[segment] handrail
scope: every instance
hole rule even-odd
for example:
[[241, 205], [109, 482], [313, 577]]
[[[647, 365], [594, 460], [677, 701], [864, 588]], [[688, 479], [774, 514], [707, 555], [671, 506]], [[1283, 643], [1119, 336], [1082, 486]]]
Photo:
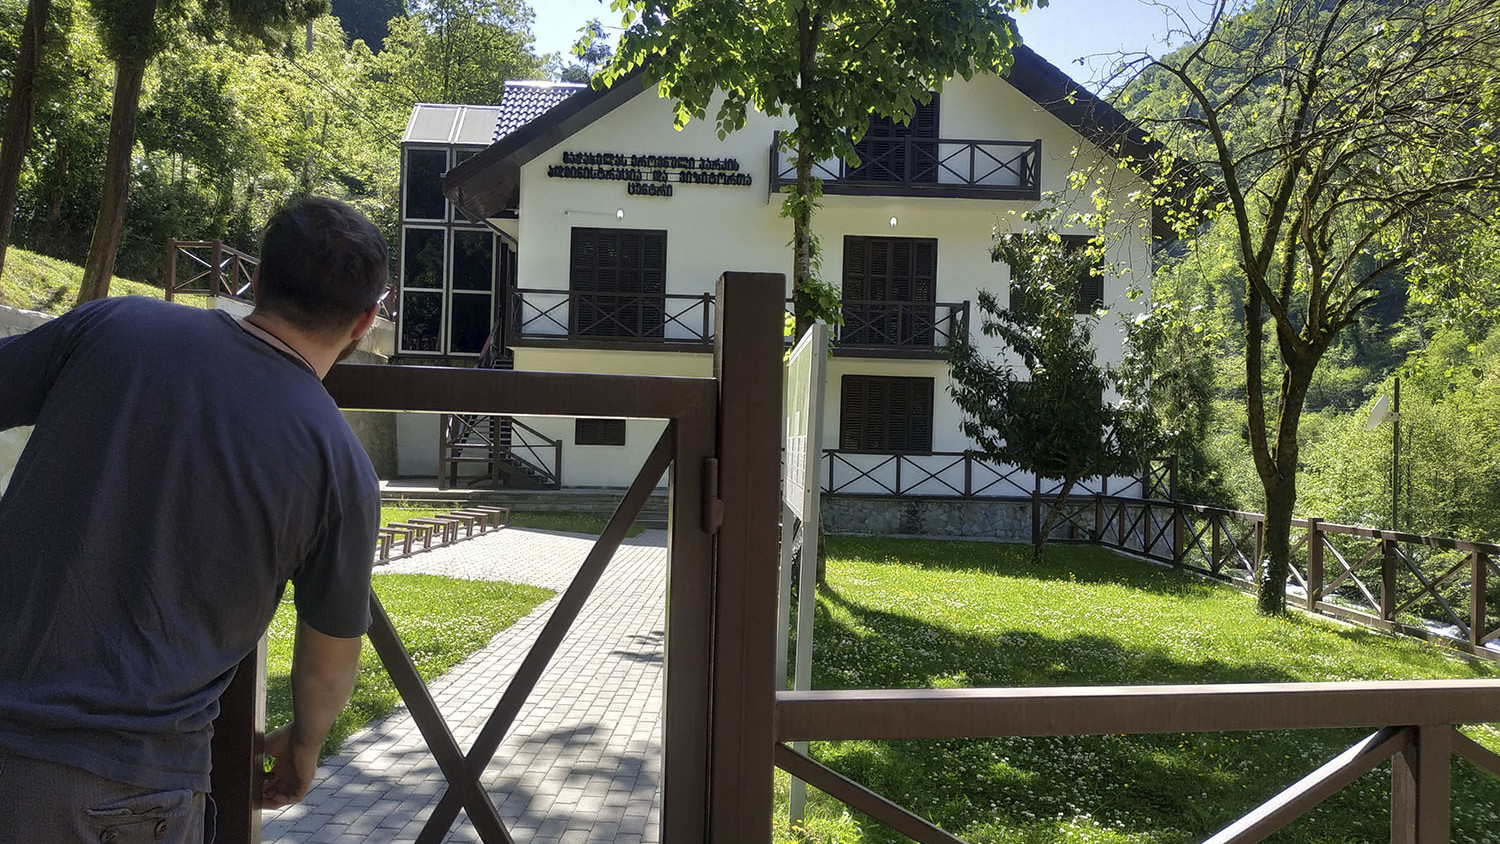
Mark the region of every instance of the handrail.
[[714, 342], [714, 295], [708, 292], [694, 294], [586, 292], [552, 288], [514, 288], [511, 309], [512, 341], [553, 342], [581, 339], [603, 342], [635, 342], [672, 343], [709, 346]]
[[[172, 302], [177, 295], [196, 295], [228, 298], [247, 305], [254, 305], [254, 280], [259, 269], [260, 258], [225, 245], [220, 241], [195, 241], [168, 239], [166, 270], [164, 280], [164, 299]], [[394, 285], [388, 284], [379, 297], [378, 317], [394, 321], [398, 315], [399, 297]], [[194, 271], [188, 274], [179, 273], [179, 259], [183, 259]], [[207, 257], [199, 253], [207, 249]]]
[[[1500, 622], [1492, 622], [1490, 584], [1500, 579], [1500, 544], [1329, 523], [1315, 517], [1293, 518], [1292, 555], [1287, 586], [1289, 597], [1310, 611], [1333, 616], [1375, 628], [1443, 643], [1479, 656], [1500, 661], [1500, 652], [1491, 643], [1500, 642]], [[1081, 496], [1079, 501], [1092, 503], [1094, 525], [1088, 529], [1091, 542], [1252, 588], [1264, 553], [1264, 514], [1154, 499], [1126, 499], [1109, 496]], [[1405, 615], [1420, 619], [1419, 625], [1402, 620]]]
[[922, 844], [954, 844], [960, 840], [925, 819], [787, 746], [785, 742], [869, 739], [888, 740], [1323, 729], [1359, 727], [1378, 730], [1208, 839], [1204, 844], [1254, 844], [1281, 829], [1386, 760], [1397, 758], [1391, 766], [1391, 841], [1403, 844], [1437, 844], [1448, 841], [1451, 794], [1450, 758], [1457, 754], [1493, 776], [1500, 777], [1500, 756], [1462, 735], [1455, 725], [1489, 722], [1500, 714], [1500, 680], [1436, 680], [1345, 683], [1281, 683], [1048, 688], [886, 689], [776, 692], [774, 764]]
[[[824, 193], [955, 196], [1030, 199], [1040, 198], [1041, 139], [1026, 141], [955, 138], [879, 137], [866, 136], [860, 143], [864, 147], [860, 164], [852, 167], [841, 158], [814, 163], [812, 175], [822, 181]], [[771, 188], [773, 192], [796, 181], [795, 161], [782, 153], [782, 132], [774, 133], [770, 148]]]

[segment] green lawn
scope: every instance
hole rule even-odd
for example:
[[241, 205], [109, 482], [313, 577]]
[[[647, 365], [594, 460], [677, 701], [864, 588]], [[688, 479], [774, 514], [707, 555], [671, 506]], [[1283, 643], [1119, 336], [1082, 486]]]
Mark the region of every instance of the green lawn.
[[[7, 250], [3, 275], [0, 279], [0, 293], [8, 306], [58, 315], [73, 307], [82, 277], [82, 268], [72, 263], [12, 247]], [[159, 299], [165, 296], [161, 287], [115, 277], [111, 283], [111, 295], [142, 295]], [[201, 305], [204, 297], [185, 297], [184, 302]]]
[[[1250, 596], [1094, 548], [1054, 545], [1041, 566], [1031, 564], [1029, 547], [991, 543], [828, 537], [830, 590], [819, 594], [814, 676], [816, 688], [972, 687], [1500, 677], [1496, 664], [1454, 658], [1434, 646], [1299, 615], [1274, 620], [1257, 614]], [[974, 844], [1066, 842], [1185, 844], [1202, 840], [1355, 743], [1363, 731], [1319, 731], [893, 742], [814, 742], [812, 755]], [[1389, 840], [1389, 764], [1366, 776], [1270, 840], [1279, 844], [1351, 844]], [[1455, 760], [1453, 842], [1500, 843], [1500, 782]], [[898, 842], [906, 839], [812, 791], [805, 841]], [[799, 840], [786, 831], [785, 776], [778, 773], [778, 841]], [[1470, 734], [1493, 749], [1500, 749], [1500, 728], [1471, 728]]]
[[[373, 577], [374, 587], [424, 680], [429, 682], [464, 660], [553, 594], [551, 590], [530, 586], [419, 575], [378, 574]], [[371, 721], [391, 712], [400, 698], [368, 639], [361, 653], [360, 677], [350, 702], [336, 722], [323, 749], [323, 755], [335, 753], [347, 737]], [[267, 726], [269, 730], [291, 719], [290, 675], [295, 618], [290, 586], [269, 630], [267, 665]]]

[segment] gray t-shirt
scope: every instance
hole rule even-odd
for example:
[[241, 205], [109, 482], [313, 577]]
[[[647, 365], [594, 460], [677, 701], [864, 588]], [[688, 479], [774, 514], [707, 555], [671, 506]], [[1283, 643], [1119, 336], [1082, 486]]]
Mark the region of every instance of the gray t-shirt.
[[0, 504], [0, 749], [80, 767], [104, 777], [145, 787], [209, 789], [211, 723], [234, 667], [263, 634], [289, 579], [300, 618], [325, 635], [356, 638], [368, 625], [369, 577], [378, 522], [378, 484], [370, 461], [313, 371], [248, 333], [228, 315], [131, 297], [92, 303], [20, 336], [0, 339], [0, 429], [29, 424], [36, 426]]

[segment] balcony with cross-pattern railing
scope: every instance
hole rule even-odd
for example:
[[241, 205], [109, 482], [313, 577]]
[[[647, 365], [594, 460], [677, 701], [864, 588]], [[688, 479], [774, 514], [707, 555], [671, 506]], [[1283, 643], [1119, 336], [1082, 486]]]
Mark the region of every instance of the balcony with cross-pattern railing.
[[[824, 194], [1027, 200], [1039, 200], [1041, 176], [1041, 140], [1022, 141], [907, 137], [878, 138], [866, 137], [860, 145], [861, 161], [855, 166], [837, 158], [815, 162], [811, 174], [822, 182]], [[781, 133], [776, 133], [770, 147], [771, 190], [775, 192], [796, 181], [795, 155], [782, 148]]]

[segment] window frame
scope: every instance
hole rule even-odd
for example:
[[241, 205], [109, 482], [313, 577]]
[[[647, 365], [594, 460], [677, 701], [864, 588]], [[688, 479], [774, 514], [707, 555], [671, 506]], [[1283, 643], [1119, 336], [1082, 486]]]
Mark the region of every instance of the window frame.
[[[878, 454], [933, 454], [936, 379], [931, 377], [896, 376], [867, 374], [846, 374], [841, 377], [838, 451], [849, 453]], [[869, 410], [869, 389], [878, 384], [887, 389], [898, 383], [906, 389], [907, 412], [902, 423], [901, 448], [892, 447], [895, 416], [889, 412], [890, 394], [885, 397], [887, 413], [881, 417], [871, 417]], [[883, 447], [870, 446], [864, 442], [872, 419], [879, 419], [882, 428], [879, 438]], [[851, 406], [851, 385], [864, 384], [865, 394], [861, 399], [862, 407]], [[925, 421], [918, 416], [925, 401]], [[853, 440], [854, 446], [846, 446]]]
[[627, 444], [628, 432], [627, 420], [623, 418], [589, 418], [581, 417], [575, 419], [574, 446], [589, 446], [622, 447]]

